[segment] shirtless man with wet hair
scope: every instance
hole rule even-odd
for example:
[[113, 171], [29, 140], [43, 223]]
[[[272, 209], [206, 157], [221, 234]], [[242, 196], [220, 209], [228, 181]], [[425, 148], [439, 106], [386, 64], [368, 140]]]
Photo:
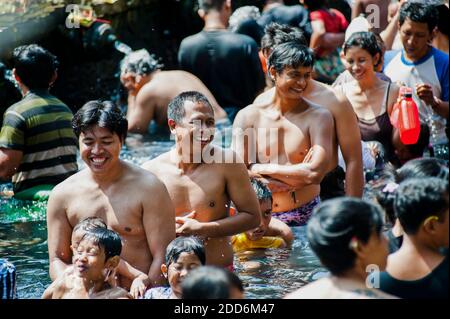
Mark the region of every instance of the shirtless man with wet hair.
[[[127, 121], [118, 108], [111, 102], [89, 101], [77, 112], [72, 122], [74, 130], [79, 139], [81, 157], [87, 167], [56, 186], [50, 195], [47, 210], [48, 245], [50, 264], [50, 276], [52, 281], [72, 263], [71, 240], [72, 229], [80, 221], [88, 217], [100, 217], [105, 221], [108, 227], [119, 234], [123, 242], [121, 257], [131, 265], [149, 276], [151, 286], [165, 283], [159, 268], [164, 261], [166, 246], [175, 238], [174, 209], [166, 188], [154, 175], [138, 167], [119, 159], [119, 154], [127, 133]], [[128, 288], [131, 282], [118, 277], [120, 286]]]
[[[325, 84], [312, 79], [308, 79], [306, 87], [302, 93], [302, 98], [313, 103], [321, 106], [329, 110], [333, 116], [335, 123], [335, 129], [333, 133], [332, 156], [329, 161], [328, 174], [325, 179], [333, 185], [337, 184], [336, 178], [339, 173], [338, 162], [338, 145], [340, 148], [346, 165], [345, 178], [345, 195], [360, 197], [362, 196], [364, 182], [361, 145], [361, 138], [356, 116], [346, 97], [329, 86]], [[275, 47], [286, 42], [293, 41], [297, 43], [307, 45], [302, 34], [298, 29], [292, 27], [273, 24], [267, 29], [262, 41], [262, 49], [267, 60]], [[275, 88], [271, 88], [258, 96], [253, 103], [254, 106], [259, 105], [264, 108], [269, 104], [273, 102], [275, 94]], [[337, 191], [330, 189], [323, 189], [321, 195], [328, 197], [335, 195]], [[342, 190], [337, 190], [340, 192], [344, 195]]]
[[[198, 92], [184, 92], [171, 101], [168, 108], [168, 124], [172, 133], [175, 137], [175, 148], [144, 164], [143, 167], [156, 175], [166, 186], [174, 204], [176, 217], [176, 233], [181, 236], [197, 235], [205, 240], [206, 263], [231, 268], [233, 261], [233, 252], [229, 236], [258, 227], [260, 220], [260, 209], [256, 195], [252, 188], [246, 167], [242, 160], [236, 159], [236, 155], [231, 149], [223, 149], [211, 144], [214, 136], [214, 111], [206, 97]], [[230, 217], [229, 210], [230, 201], [232, 201], [238, 213]]]
[[145, 50], [143, 49], [128, 54], [121, 62], [121, 81], [128, 92], [128, 107], [127, 112], [128, 126], [128, 130], [133, 133], [138, 133], [145, 134], [148, 130], [149, 123], [153, 120], [160, 126], [166, 127], [167, 121], [167, 109], [169, 102], [179, 94], [186, 91], [198, 91], [205, 95], [211, 103], [214, 110], [215, 118], [216, 122], [231, 126], [231, 124], [225, 112], [218, 103], [212, 94], [199, 78], [189, 72], [178, 70], [162, 71], [161, 66], [156, 59]]
[[234, 123], [233, 132], [233, 149], [244, 158], [251, 173], [268, 178], [273, 197], [272, 215], [290, 226], [301, 226], [305, 224], [311, 215], [313, 208], [319, 203], [320, 183], [327, 172], [331, 157], [334, 126], [333, 117], [327, 109], [303, 100], [303, 92], [307, 88], [311, 75], [314, 62], [313, 52], [307, 47], [301, 44], [293, 42], [288, 42], [275, 47], [269, 59], [269, 72], [275, 83], [275, 95], [272, 102], [263, 107], [251, 105], [239, 112]]

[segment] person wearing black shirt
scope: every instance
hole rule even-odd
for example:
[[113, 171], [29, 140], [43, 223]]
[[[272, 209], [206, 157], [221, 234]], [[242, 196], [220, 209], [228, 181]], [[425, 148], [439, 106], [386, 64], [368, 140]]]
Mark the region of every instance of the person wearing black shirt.
[[205, 21], [204, 29], [200, 32], [184, 39], [181, 43], [178, 55], [178, 61], [181, 69], [192, 73], [201, 79], [227, 113], [231, 121], [240, 109], [252, 103], [253, 99], [264, 89], [264, 76], [258, 54], [258, 48], [256, 42], [248, 36], [231, 32], [227, 30], [229, 18], [231, 14], [231, 0], [200, 0], [199, 5], [199, 14]]

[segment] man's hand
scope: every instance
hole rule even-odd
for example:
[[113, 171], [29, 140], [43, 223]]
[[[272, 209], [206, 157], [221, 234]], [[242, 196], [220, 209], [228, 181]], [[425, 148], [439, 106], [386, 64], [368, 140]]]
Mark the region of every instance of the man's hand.
[[148, 276], [144, 275], [145, 276], [135, 278], [132, 283], [130, 290], [130, 294], [132, 295], [134, 299], [138, 299], [139, 297], [143, 297], [146, 289], [146, 286], [145, 281], [148, 280]]
[[270, 189], [272, 193], [289, 192], [295, 190], [294, 186], [288, 185], [278, 180], [270, 178], [268, 178], [266, 179], [267, 183], [266, 184], [269, 189]]
[[432, 88], [429, 84], [420, 84], [416, 85], [416, 93], [418, 97], [422, 100], [428, 105], [434, 107], [436, 104]]
[[187, 236], [196, 235], [200, 235], [199, 232], [201, 229], [201, 223], [199, 222], [195, 219], [196, 214], [195, 210], [189, 214], [183, 217], [176, 217], [175, 221], [176, 223], [176, 234], [178, 235]]

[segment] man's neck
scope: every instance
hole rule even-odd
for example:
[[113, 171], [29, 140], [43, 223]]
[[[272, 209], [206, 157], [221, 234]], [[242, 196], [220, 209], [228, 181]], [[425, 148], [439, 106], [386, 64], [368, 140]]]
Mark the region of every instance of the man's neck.
[[279, 6], [284, 5], [284, 1], [280, 0], [274, 0], [272, 1], [267, 1], [263, 8], [263, 13], [268, 11], [271, 10], [271, 9]]
[[282, 97], [276, 90], [275, 92], [275, 96], [273, 102], [274, 107], [278, 109], [281, 113], [282, 114], [284, 114], [290, 111], [295, 108], [299, 111], [303, 111], [307, 109], [309, 106], [304, 100], [303, 98], [299, 98], [293, 99]]
[[[196, 160], [194, 163], [194, 159], [197, 160], [194, 157], [192, 150], [189, 153], [183, 154], [184, 152], [181, 147], [182, 146], [177, 145], [175, 149], [173, 149], [170, 153], [170, 160], [174, 163], [176, 167], [184, 173], [192, 171], [196, 169], [201, 163], [201, 161], [197, 162]], [[198, 158], [201, 159], [201, 156]]]
[[406, 51], [407, 50], [403, 50], [405, 59], [410, 62], [415, 63], [419, 61], [427, 55], [432, 50], [432, 46], [428, 45], [427, 45], [426, 49], [420, 56], [415, 58], [408, 56], [408, 55]]
[[439, 253], [439, 248], [418, 238], [418, 236], [411, 236], [404, 233], [402, 245], [398, 252], [399, 257], [403, 255], [403, 254], [411, 256], [420, 256], [422, 259], [427, 260], [437, 257], [441, 256], [440, 251]]
[[105, 187], [106, 188], [113, 184], [114, 184], [114, 182], [120, 179], [123, 173], [124, 168], [124, 164], [120, 159], [117, 164], [106, 173], [102, 174], [96, 174], [91, 171], [91, 175], [93, 179], [98, 185], [101, 188]]
[[228, 18], [224, 16], [221, 12], [215, 11], [210, 11], [205, 17], [205, 25], [203, 29], [204, 31], [221, 30], [226, 30], [228, 26]]

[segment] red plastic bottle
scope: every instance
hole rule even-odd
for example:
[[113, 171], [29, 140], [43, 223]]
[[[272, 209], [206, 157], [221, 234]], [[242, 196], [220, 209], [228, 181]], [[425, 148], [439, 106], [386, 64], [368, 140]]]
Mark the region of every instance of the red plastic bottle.
[[416, 104], [412, 98], [412, 88], [406, 88], [402, 90], [403, 96], [400, 105], [399, 109], [398, 126], [400, 135], [400, 139], [403, 144], [407, 145], [416, 144], [418, 140], [420, 133], [420, 121], [419, 116], [418, 109]]

